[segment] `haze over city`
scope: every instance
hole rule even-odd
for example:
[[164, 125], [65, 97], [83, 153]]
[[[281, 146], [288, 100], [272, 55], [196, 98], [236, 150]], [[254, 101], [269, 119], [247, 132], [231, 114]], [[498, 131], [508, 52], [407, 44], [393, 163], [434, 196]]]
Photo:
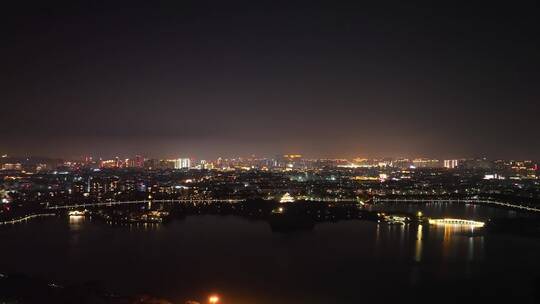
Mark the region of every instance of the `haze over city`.
[[189, 2], [175, 3], [126, 2], [96, 3], [84, 2], [44, 3], [12, 2], [5, 7], [4, 46], [0, 52], [3, 69], [0, 95], [4, 109], [0, 114], [5, 152], [14, 155], [36, 155], [70, 157], [89, 154], [109, 156], [137, 153], [158, 157], [167, 157], [179, 154], [206, 157], [246, 155], [269, 155], [298, 152], [317, 157], [393, 156], [535, 158], [540, 152], [540, 144], [535, 139], [538, 128], [538, 23], [534, 1], [524, 1], [516, 6], [468, 4], [467, 8], [441, 4], [419, 7], [406, 3], [388, 5], [378, 4], [333, 5], [320, 2], [289, 2], [273, 5], [234, 2], [220, 3]]

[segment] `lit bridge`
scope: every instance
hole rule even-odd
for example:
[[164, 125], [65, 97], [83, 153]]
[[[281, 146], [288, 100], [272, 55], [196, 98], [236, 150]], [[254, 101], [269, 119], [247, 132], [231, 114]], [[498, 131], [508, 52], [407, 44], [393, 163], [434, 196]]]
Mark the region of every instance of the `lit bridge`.
[[394, 202], [397, 203], [403, 202], [404, 203], [428, 203], [432, 202], [439, 203], [454, 203], [477, 204], [482, 204], [501, 207], [533, 212], [540, 212], [540, 208], [536, 208], [523, 205], [513, 204], [507, 203], [488, 200], [472, 199], [420, 199], [392, 198], [393, 199], [385, 198], [374, 198], [374, 203]]
[[186, 199], [184, 200], [148, 200], [126, 201], [103, 202], [95, 203], [76, 204], [72, 204], [56, 205], [47, 207], [46, 209], [54, 210], [63, 209], [83, 208], [88, 207], [98, 207], [102, 206], [109, 207], [121, 205], [139, 204], [158, 203], [167, 203], [190, 204], [215, 203], [237, 203], [245, 200], [237, 199]]
[[470, 220], [458, 219], [447, 218], [443, 218], [445, 219], [429, 219], [429, 224], [436, 225], [440, 225], [447, 226], [445, 225], [458, 226], [479, 227], [483, 227], [486, 223], [482, 222]]
[[57, 214], [51, 213], [45, 213], [41, 214], [37, 214], [29, 215], [22, 217], [5, 221], [0, 221], [0, 225], [5, 225], [21, 223], [34, 218], [51, 216], [55, 216]]

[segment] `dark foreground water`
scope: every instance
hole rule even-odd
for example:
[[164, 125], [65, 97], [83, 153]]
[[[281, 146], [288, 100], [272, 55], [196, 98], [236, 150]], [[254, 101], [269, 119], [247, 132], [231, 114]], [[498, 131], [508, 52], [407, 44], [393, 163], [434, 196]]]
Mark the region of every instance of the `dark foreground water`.
[[[346, 303], [411, 301], [418, 302], [446, 303], [497, 300], [506, 300], [518, 303], [535, 303], [536, 289], [540, 289], [540, 239], [488, 234], [473, 237], [453, 228], [420, 226], [393, 226], [358, 220], [318, 224], [313, 231], [288, 234], [273, 233], [266, 222], [249, 220], [232, 216], [191, 216], [164, 226], [140, 225], [113, 227], [79, 218], [53, 218], [37, 220], [0, 230], [0, 272], [16, 272], [64, 283], [74, 282], [99, 281], [109, 290], [124, 294], [149, 293], [167, 298], [176, 303], [184, 303], [187, 299], [204, 300], [209, 293], [215, 292], [221, 295], [224, 303]], [[432, 216], [457, 216], [473, 219], [514, 216], [511, 212], [488, 208], [432, 204], [427, 206], [401, 205], [404, 211], [420, 210]]]

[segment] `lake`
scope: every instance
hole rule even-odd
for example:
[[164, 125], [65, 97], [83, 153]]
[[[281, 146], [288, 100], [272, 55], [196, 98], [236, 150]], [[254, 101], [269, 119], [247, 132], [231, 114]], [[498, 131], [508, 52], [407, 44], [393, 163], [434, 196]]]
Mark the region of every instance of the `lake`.
[[[273, 232], [267, 222], [234, 216], [201, 215], [173, 221], [166, 225], [139, 224], [112, 226], [80, 217], [65, 218], [61, 217], [39, 219], [0, 229], [0, 272], [17, 272], [65, 284], [98, 281], [107, 289], [121, 294], [149, 293], [169, 299], [176, 304], [191, 299], [202, 301], [211, 293], [220, 293], [224, 303], [345, 303], [410, 301], [447, 303], [495, 300], [506, 300], [535, 303], [535, 290], [540, 288], [540, 239], [482, 233], [471, 236], [467, 229], [425, 225], [390, 225], [367, 221], [354, 220], [317, 224], [313, 230], [286, 234]], [[491, 218], [519, 216], [516, 212], [481, 206], [431, 203], [423, 205], [396, 203], [377, 206], [381, 210], [421, 211], [426, 215], [434, 217], [456, 217], [479, 220]]]

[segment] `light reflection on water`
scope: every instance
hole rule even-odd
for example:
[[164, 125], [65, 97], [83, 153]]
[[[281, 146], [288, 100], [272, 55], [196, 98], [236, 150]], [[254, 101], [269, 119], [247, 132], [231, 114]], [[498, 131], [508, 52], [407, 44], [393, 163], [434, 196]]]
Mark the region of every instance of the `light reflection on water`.
[[85, 217], [80, 215], [71, 215], [73, 216], [69, 216], [69, 226], [71, 230], [76, 231], [81, 229], [81, 225], [85, 219]]
[[[424, 254], [424, 246], [426, 243], [430, 245], [430, 258], [438, 256], [445, 260], [460, 259], [462, 258], [470, 262], [481, 260], [484, 255], [483, 251], [484, 249], [483, 245], [485, 232], [484, 228], [475, 228], [471, 226], [415, 224], [395, 225], [391, 225], [384, 223], [377, 223], [375, 231], [375, 242], [374, 240], [375, 255], [379, 254], [385, 247], [390, 246], [395, 247], [397, 255], [409, 258], [418, 263], [422, 262]], [[413, 253], [409, 255], [406, 253], [411, 248]]]
[[415, 260], [416, 262], [420, 262], [422, 257], [422, 237], [423, 225], [421, 224], [419, 224], [417, 228], [416, 240], [415, 247]]
[[[471, 226], [465, 226], [445, 225], [441, 226], [435, 225], [431, 225], [429, 230], [440, 231], [442, 230], [443, 238], [442, 250], [444, 258], [451, 258], [463, 254], [463, 252], [467, 252], [467, 261], [473, 261], [479, 259], [483, 256], [482, 252], [483, 248], [482, 246], [475, 248], [477, 242], [483, 242], [484, 236], [483, 228], [475, 228]], [[459, 242], [465, 238], [466, 242]], [[456, 240], [457, 237], [461, 240]], [[455, 245], [459, 244], [459, 246]]]

